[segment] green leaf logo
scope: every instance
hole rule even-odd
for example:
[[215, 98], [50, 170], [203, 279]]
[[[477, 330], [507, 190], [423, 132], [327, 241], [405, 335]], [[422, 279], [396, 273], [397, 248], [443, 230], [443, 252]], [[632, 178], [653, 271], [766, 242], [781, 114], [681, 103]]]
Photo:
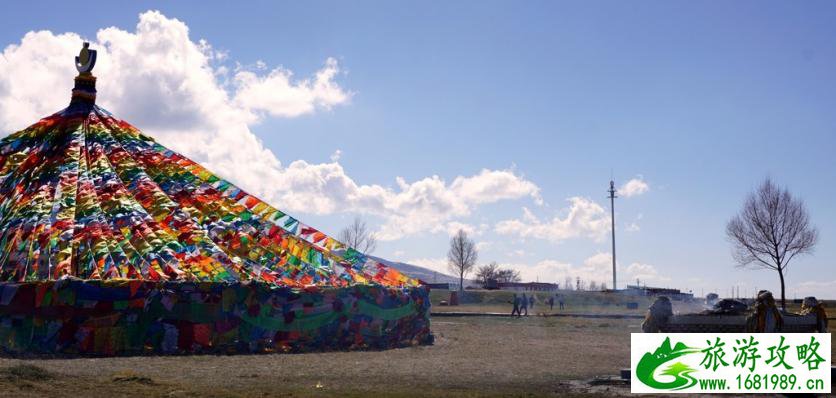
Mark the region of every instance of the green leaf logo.
[[645, 353], [639, 362], [636, 368], [636, 375], [639, 380], [648, 386], [657, 389], [672, 390], [676, 390], [688, 388], [696, 384], [697, 380], [689, 374], [697, 371], [681, 362], [675, 362], [664, 370], [660, 375], [673, 376], [675, 380], [668, 382], [662, 382], [655, 379], [654, 376], [655, 370], [668, 362], [688, 354], [697, 353], [702, 351], [697, 348], [688, 347], [682, 343], [677, 343], [672, 348], [670, 338], [666, 338], [662, 344], [652, 353]]

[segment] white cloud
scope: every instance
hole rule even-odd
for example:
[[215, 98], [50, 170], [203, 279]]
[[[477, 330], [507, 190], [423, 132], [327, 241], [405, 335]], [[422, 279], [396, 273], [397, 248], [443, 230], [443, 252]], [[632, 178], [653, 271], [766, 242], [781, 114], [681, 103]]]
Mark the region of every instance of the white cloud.
[[431, 231], [435, 232], [439, 232], [444, 231], [449, 236], [453, 236], [457, 234], [459, 230], [463, 231], [472, 238], [475, 235], [479, 234], [481, 232], [474, 226], [469, 224], [456, 221], [452, 221], [445, 224], [438, 225]]
[[566, 199], [571, 205], [562, 211], [564, 216], [557, 215], [552, 220], [542, 221], [538, 218], [527, 208], [523, 208], [523, 219], [504, 220], [496, 224], [495, 231], [500, 234], [516, 235], [522, 238], [532, 238], [545, 239], [554, 242], [558, 242], [572, 238], [586, 237], [598, 241], [604, 240], [608, 231], [610, 219], [603, 207], [588, 198], [578, 197]]
[[[65, 34], [56, 36], [49, 32], [28, 32], [23, 38], [20, 45], [8, 45], [0, 57], [0, 130], [6, 133], [23, 128], [41, 118], [58, 110], [69, 103], [69, 95], [75, 70], [71, 63], [78, 52], [81, 40], [77, 34]], [[56, 90], [57, 87], [66, 87], [66, 90]]]
[[510, 264], [504, 267], [512, 268], [520, 272], [521, 279], [525, 282], [537, 281], [551, 283], [559, 283], [563, 286], [563, 280], [564, 276], [577, 274], [574, 268], [571, 264], [553, 260], [543, 260], [532, 265], [516, 264]]
[[307, 79], [295, 82], [292, 79], [293, 73], [287, 69], [277, 68], [273, 70], [265, 77], [249, 71], [240, 71], [234, 75], [234, 83], [236, 87], [234, 102], [247, 109], [265, 112], [269, 115], [283, 117], [293, 117], [313, 112], [317, 106], [327, 109], [346, 102], [351, 95], [345, 91], [333, 80], [340, 71], [337, 61], [333, 58], [327, 58], [325, 67], [316, 73], [314, 79]]
[[[293, 117], [329, 109], [348, 102], [352, 94], [337, 83], [340, 67], [335, 59], [327, 58], [323, 67], [308, 78], [296, 79], [291, 71], [280, 67], [270, 70], [262, 61], [247, 69], [236, 63], [229, 67], [229, 53], [215, 50], [206, 40], [192, 41], [187, 24], [154, 11], [141, 13], [135, 32], [112, 27], [99, 30], [91, 46], [99, 51], [95, 74], [98, 78], [98, 103], [167, 146], [186, 155], [234, 183], [286, 211], [325, 214], [340, 212], [365, 213], [383, 217], [384, 221], [378, 236], [382, 240], [390, 240], [425, 231], [446, 231], [458, 218], [470, 215], [480, 204], [531, 197], [536, 203], [542, 203], [537, 186], [512, 170], [484, 170], [473, 176], [458, 176], [448, 183], [438, 176], [425, 177], [410, 183], [401, 178], [396, 179], [397, 189], [375, 184], [359, 184], [347, 174], [339, 162], [340, 151], [335, 152], [330, 163], [316, 164], [298, 160], [285, 165], [248, 128], [266, 116]], [[75, 71], [71, 64], [80, 47], [81, 39], [76, 33], [57, 34], [42, 31], [26, 33], [20, 44], [7, 46], [0, 57], [0, 129], [6, 133], [19, 129], [66, 105]]]
[[627, 283], [634, 283], [637, 278], [642, 284], [642, 285], [654, 283], [662, 283], [671, 281], [671, 278], [660, 275], [657, 269], [653, 265], [634, 262], [627, 267], [626, 271], [630, 279], [629, 279]]
[[[151, 11], [141, 14], [134, 33], [112, 27], [99, 30], [91, 46], [99, 52], [94, 73], [97, 77], [98, 103], [119, 117], [132, 122], [165, 145], [182, 152], [257, 194], [269, 196], [269, 187], [282, 170], [280, 162], [248, 128], [259, 120], [258, 112], [268, 110], [272, 114], [299, 114], [300, 107], [312, 112], [320, 105], [334, 106], [336, 102], [322, 101], [319, 97], [306, 94], [305, 90], [316, 85], [305, 79], [276, 89], [274, 95], [286, 98], [286, 102], [262, 103], [252, 100], [242, 105], [230, 99], [241, 94], [241, 87], [228, 87], [215, 76], [218, 69], [213, 63], [223, 58], [205, 41], [194, 42], [189, 37], [188, 27], [182, 21], [168, 18], [158, 12]], [[67, 104], [75, 71], [71, 64], [80, 47], [81, 38], [73, 33], [57, 35], [47, 31], [26, 33], [20, 44], [6, 47], [0, 59], [0, 101], [1, 106], [0, 125], [4, 132], [20, 129]], [[333, 76], [334, 63], [326, 60], [326, 67], [318, 72], [315, 81], [331, 90], [339, 90], [336, 82], [323, 82], [324, 77]]]
[[447, 258], [443, 257], [439, 258], [415, 258], [404, 262], [410, 264], [411, 264], [423, 267], [441, 273], [445, 274], [449, 274], [450, 272], [449, 264]]
[[494, 202], [507, 199], [514, 199], [527, 196], [531, 196], [537, 204], [542, 204], [542, 200], [539, 194], [539, 187], [510, 170], [494, 170], [482, 169], [479, 174], [471, 177], [458, 177], [450, 184], [450, 190], [467, 202], [477, 204]]
[[639, 224], [637, 223], [643, 219], [643, 214], [639, 213], [634, 220], [634, 221], [628, 223], [626, 226], [625, 230], [628, 232], [637, 232], [641, 229]]
[[647, 184], [640, 175], [636, 178], [631, 179], [624, 184], [618, 189], [618, 193], [621, 197], [628, 198], [640, 195], [649, 191], [650, 187], [648, 183]]
[[[478, 205], [492, 202], [529, 196], [537, 200], [539, 196], [539, 187], [510, 170], [484, 170], [477, 175], [466, 177], [458, 176], [449, 184], [437, 176], [427, 177], [411, 183], [401, 178], [397, 178], [398, 190], [376, 185], [360, 185], [347, 175], [339, 163], [310, 164], [302, 160], [298, 160], [281, 170], [276, 180], [283, 182], [282, 186], [274, 188], [275, 202], [292, 211], [301, 211], [319, 214], [328, 214], [340, 211], [353, 211], [380, 216], [386, 219], [376, 236], [382, 241], [392, 240], [425, 231], [455, 233], [460, 227], [473, 234], [479, 234], [479, 229], [451, 219], [469, 216]], [[498, 181], [505, 185], [498, 187]]]
[[611, 272], [612, 258], [611, 253], [607, 252], [600, 252], [596, 254], [591, 256], [584, 260], [584, 266], [593, 268], [598, 271], [607, 272]]
[[[457, 234], [459, 230], [464, 231], [471, 239], [483, 235], [485, 231], [490, 227], [486, 224], [474, 225], [457, 221], [450, 221], [450, 222], [439, 224], [432, 228], [429, 232], [438, 233], [444, 232], [451, 237]], [[479, 243], [483, 243], [486, 248], [488, 242], [480, 242], [476, 244], [478, 249]]]
[[[645, 282], [649, 285], [655, 283], [660, 284], [671, 281], [671, 278], [661, 275], [658, 271], [655, 266], [637, 262], [633, 262], [625, 268], [619, 263], [616, 264], [616, 268], [619, 278], [619, 286], [622, 287], [622, 281], [626, 279], [626, 283], [630, 284], [634, 284], [637, 277], [644, 286]], [[603, 281], [611, 285], [612, 273], [612, 256], [610, 252], [602, 252], [588, 258], [584, 261], [584, 265], [587, 269], [595, 274], [605, 276]]]
[[412, 183], [407, 182], [401, 178], [397, 179], [399, 192], [375, 185], [362, 187], [345, 198], [356, 202], [356, 207], [372, 214], [382, 215], [387, 218], [378, 235], [380, 240], [392, 240], [423, 231], [445, 232], [449, 233], [459, 227], [470, 229], [473, 234], [478, 234], [481, 230], [460, 222], [448, 222], [454, 218], [469, 216], [478, 205], [529, 196], [536, 201], [540, 201], [539, 188], [533, 183], [518, 175], [512, 170], [491, 170], [483, 169], [479, 174], [467, 177], [461, 176], [457, 177], [449, 184], [437, 176], [427, 177]]
[[598, 284], [603, 283], [610, 283], [611, 277], [611, 262], [609, 253], [599, 253], [586, 259], [579, 265], [548, 259], [540, 261], [532, 265], [524, 264], [512, 264], [508, 266], [520, 271], [523, 281], [534, 281], [538, 280], [541, 282], [560, 283], [563, 287], [566, 277], [571, 278], [574, 284], [577, 277], [581, 278], [587, 285], [590, 281], [594, 281]]
[[[539, 280], [541, 282], [558, 283], [563, 286], [567, 277], [571, 278], [573, 287], [578, 277], [587, 285], [593, 281], [600, 285], [604, 283], [611, 288], [612, 274], [612, 258], [610, 252], [601, 252], [588, 257], [579, 265], [551, 259], [544, 259], [533, 264], [519, 263], [499, 263], [500, 267], [514, 269], [520, 272], [522, 280], [526, 282]], [[625, 268], [617, 263], [617, 270], [622, 281], [618, 284], [622, 287], [623, 279], [628, 279], [627, 283], [634, 284], [636, 278], [640, 278], [642, 285], [663, 284], [671, 281], [671, 278], [661, 275], [655, 267], [649, 264], [634, 262]], [[405, 262], [443, 273], [449, 273], [447, 258], [441, 258], [416, 258]]]
[[[605, 283], [611, 288], [612, 276], [612, 258], [610, 252], [601, 252], [587, 258], [579, 265], [548, 259], [540, 261], [534, 264], [511, 264], [505, 265], [520, 271], [523, 281], [534, 281], [538, 279], [542, 282], [557, 282], [564, 286], [566, 277], [571, 278], [573, 285], [578, 277], [586, 284], [594, 280], [597, 284]], [[671, 281], [671, 278], [661, 275], [655, 267], [649, 264], [633, 262], [626, 269], [620, 264], [616, 264], [620, 282], [619, 286], [623, 287], [622, 283], [626, 279], [628, 284], [635, 284], [636, 277], [640, 279], [642, 284], [663, 284]]]
[[333, 162], [337, 162], [340, 160], [342, 153], [343, 152], [339, 149], [338, 149], [330, 156], [330, 160]]

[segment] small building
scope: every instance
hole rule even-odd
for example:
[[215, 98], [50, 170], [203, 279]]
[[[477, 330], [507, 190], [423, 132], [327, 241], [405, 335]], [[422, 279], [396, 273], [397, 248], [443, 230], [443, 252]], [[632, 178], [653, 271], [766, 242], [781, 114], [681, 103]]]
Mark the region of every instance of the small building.
[[559, 284], [550, 283], [532, 282], [498, 282], [496, 287], [500, 290], [521, 291], [557, 291], [559, 288]]
[[668, 296], [671, 300], [684, 301], [688, 301], [693, 299], [693, 294], [683, 292], [678, 289], [669, 288], [653, 287], [634, 285], [627, 285], [626, 289], [619, 291], [623, 294], [635, 296], [646, 296], [650, 297], [659, 296]]

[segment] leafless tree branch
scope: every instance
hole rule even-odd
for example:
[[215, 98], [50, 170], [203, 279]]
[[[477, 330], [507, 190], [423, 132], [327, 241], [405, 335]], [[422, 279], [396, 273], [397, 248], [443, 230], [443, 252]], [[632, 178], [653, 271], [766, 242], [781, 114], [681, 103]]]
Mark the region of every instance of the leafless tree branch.
[[463, 282], [464, 276], [472, 270], [475, 265], [478, 255], [477, 250], [475, 246], [475, 242], [469, 238], [464, 230], [459, 230], [456, 235], [451, 238], [450, 243], [450, 248], [448, 252], [448, 263], [451, 271], [460, 276], [460, 290], [463, 290]]
[[802, 200], [794, 198], [787, 189], [778, 187], [771, 179], [766, 179], [756, 190], [748, 196], [740, 213], [732, 218], [726, 226], [726, 234], [732, 245], [732, 255], [739, 267], [765, 268], [777, 271], [781, 282], [781, 306], [785, 308], [785, 284], [784, 279], [789, 262], [798, 254], [811, 254], [818, 240], [818, 231], [810, 222], [806, 208]]
[[367, 224], [357, 216], [351, 224], [342, 230], [338, 235], [338, 239], [343, 243], [366, 255], [370, 254], [375, 250], [377, 243], [376, 235], [368, 229]]

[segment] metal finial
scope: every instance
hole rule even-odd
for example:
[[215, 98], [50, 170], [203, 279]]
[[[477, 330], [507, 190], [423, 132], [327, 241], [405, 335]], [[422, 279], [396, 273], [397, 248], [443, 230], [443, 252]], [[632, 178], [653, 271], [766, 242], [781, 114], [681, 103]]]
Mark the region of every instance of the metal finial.
[[78, 55], [75, 59], [76, 68], [80, 74], [90, 74], [96, 62], [96, 56], [97, 50], [89, 50], [89, 42], [84, 42], [83, 47]]

